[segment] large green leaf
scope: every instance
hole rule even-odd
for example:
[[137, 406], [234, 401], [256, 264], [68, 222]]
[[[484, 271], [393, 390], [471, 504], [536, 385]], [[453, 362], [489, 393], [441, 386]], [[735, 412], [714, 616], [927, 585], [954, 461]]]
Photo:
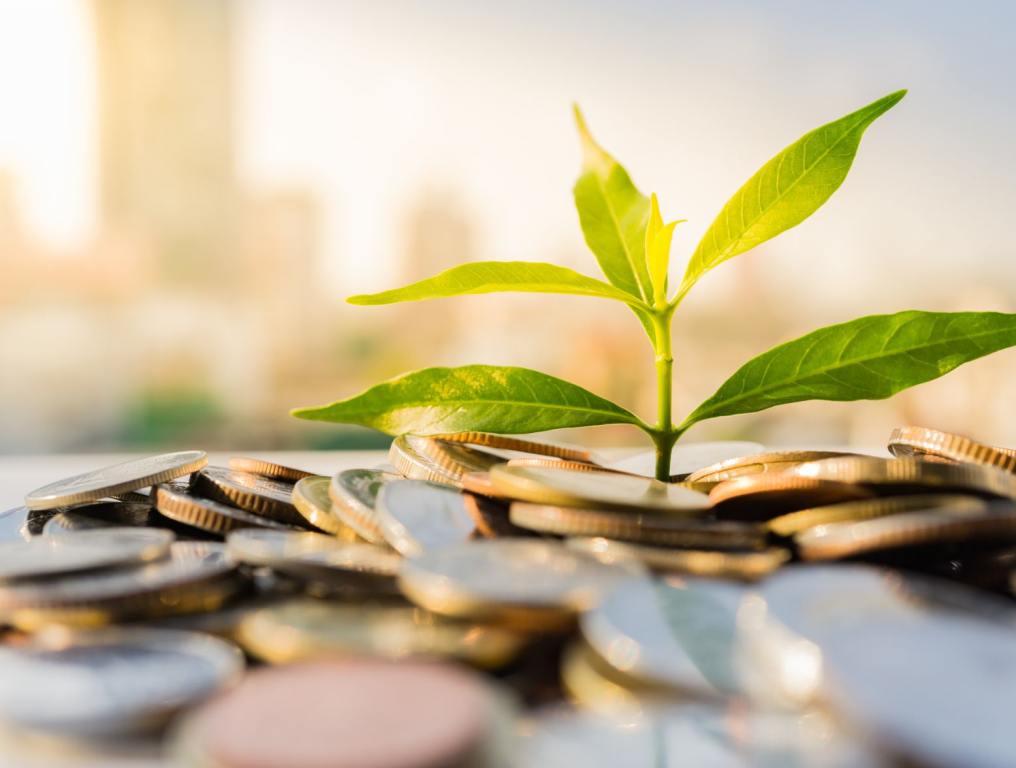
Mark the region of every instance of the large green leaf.
[[779, 346], [751, 360], [731, 376], [714, 395], [701, 404], [681, 425], [683, 429], [698, 421], [721, 416], [760, 411], [781, 404], [814, 399], [829, 400], [883, 399], [911, 386], [940, 376], [969, 361], [1016, 344], [1016, 314], [985, 312], [940, 313], [911, 311], [888, 315], [874, 315], [823, 328]]
[[639, 424], [639, 420], [627, 410], [567, 381], [526, 368], [472, 365], [455, 368], [429, 368], [405, 374], [377, 385], [354, 397], [321, 407], [294, 410], [292, 414], [300, 418], [363, 425], [391, 434], [436, 434], [463, 431], [479, 431], [503, 433], [526, 433], [562, 428], [618, 423]]
[[608, 153], [593, 138], [577, 105], [574, 111], [583, 151], [583, 170], [574, 187], [574, 198], [585, 239], [609, 281], [618, 288], [648, 301], [652, 301], [652, 291], [645, 256], [645, 233], [650, 211], [649, 201], [635, 186], [625, 169]]
[[870, 124], [902, 99], [907, 91], [901, 90], [884, 97], [844, 117], [813, 130], [772, 158], [742, 186], [726, 204], [702, 238], [691, 258], [680, 291], [682, 295], [705, 273], [724, 261], [740, 254], [800, 223], [817, 210], [843, 182], [851, 166], [863, 133]]
[[374, 305], [462, 295], [510, 291], [573, 294], [614, 299], [628, 303], [639, 301], [629, 294], [605, 282], [586, 276], [567, 268], [545, 263], [512, 261], [508, 262], [473, 262], [454, 267], [430, 278], [399, 288], [378, 293], [352, 296], [348, 300], [351, 304]]

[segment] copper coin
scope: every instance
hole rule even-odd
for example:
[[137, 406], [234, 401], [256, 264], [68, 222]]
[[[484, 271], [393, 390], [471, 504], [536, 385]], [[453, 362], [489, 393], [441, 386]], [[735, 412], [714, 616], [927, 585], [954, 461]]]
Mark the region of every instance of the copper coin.
[[251, 673], [238, 687], [199, 710], [191, 722], [193, 751], [220, 768], [430, 768], [463, 764], [479, 751], [491, 727], [492, 705], [486, 687], [477, 676], [457, 667], [411, 662], [389, 662], [367, 659], [298, 664]]

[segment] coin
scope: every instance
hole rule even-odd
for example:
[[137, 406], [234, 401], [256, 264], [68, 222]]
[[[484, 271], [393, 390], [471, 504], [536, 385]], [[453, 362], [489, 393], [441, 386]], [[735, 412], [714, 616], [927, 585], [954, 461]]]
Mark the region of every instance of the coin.
[[180, 763], [237, 768], [284, 766], [288, 768], [361, 768], [368, 765], [389, 768], [424, 768], [488, 764], [483, 755], [496, 727], [496, 709], [487, 682], [462, 667], [410, 661], [395, 662], [376, 659], [308, 662], [253, 672], [229, 693], [198, 709], [182, 726], [175, 751]]
[[578, 447], [533, 440], [512, 436], [478, 432], [461, 432], [455, 433], [433, 435], [432, 438], [446, 442], [460, 443], [502, 450], [541, 455], [571, 461], [587, 463], [595, 463], [591, 452]]
[[872, 457], [844, 457], [806, 463], [789, 470], [787, 474], [817, 479], [823, 479], [869, 486], [884, 494], [897, 493], [922, 493], [930, 490], [973, 493], [978, 495], [1016, 498], [1016, 477], [1011, 473], [993, 467], [970, 464], [954, 464], [924, 460], [914, 457], [883, 459]]
[[48, 520], [43, 527], [43, 535], [67, 535], [86, 530], [116, 527], [158, 527], [158, 519], [150, 504], [118, 501], [100, 501], [77, 506], [68, 510], [60, 511]]
[[344, 523], [338, 515], [333, 512], [333, 507], [329, 492], [330, 479], [326, 477], [313, 476], [300, 479], [294, 486], [292, 493], [292, 502], [301, 515], [312, 525], [337, 537], [342, 540], [351, 542], [361, 540], [354, 530]]
[[675, 514], [696, 515], [703, 513], [709, 506], [706, 495], [681, 487], [645, 478], [605, 472], [594, 472], [499, 465], [490, 470], [492, 482], [498, 490], [516, 500], [544, 504], [627, 510], [651, 510]]
[[238, 632], [239, 642], [257, 657], [272, 663], [287, 663], [325, 656], [373, 656], [394, 659], [413, 657], [447, 657], [459, 659], [487, 668], [502, 667], [514, 658], [525, 644], [525, 636], [502, 628], [446, 620], [415, 607], [384, 605], [352, 605], [321, 601], [297, 600], [262, 609], [245, 619]]
[[40, 537], [24, 542], [0, 542], [0, 582], [22, 581], [78, 573], [117, 566], [137, 564], [157, 560], [166, 556], [174, 537], [172, 532], [159, 529], [107, 528], [102, 530], [77, 532], [74, 536], [56, 537]]
[[985, 501], [977, 497], [955, 494], [918, 494], [870, 499], [826, 505], [792, 512], [773, 518], [766, 522], [767, 529], [778, 536], [789, 537], [817, 526], [843, 522], [853, 522], [883, 517], [899, 513], [945, 507], [983, 508]]
[[[242, 589], [243, 584], [234, 574], [235, 563], [226, 555], [224, 546], [203, 542], [176, 542], [170, 546], [170, 558], [135, 568], [98, 571], [62, 578], [0, 586], [0, 619], [29, 632], [50, 623], [78, 626], [95, 626], [122, 619], [170, 615], [217, 608]], [[61, 543], [73, 537], [45, 539]]]
[[812, 528], [796, 535], [795, 540], [800, 556], [806, 560], [839, 559], [872, 551], [947, 541], [965, 541], [973, 539], [987, 539], [997, 542], [1016, 539], [1016, 505], [1008, 502], [995, 502], [976, 506], [944, 507], [928, 510], [905, 512], [886, 517], [858, 522], [833, 523]]
[[314, 477], [313, 473], [261, 459], [246, 457], [231, 457], [228, 461], [228, 468], [237, 471], [256, 474], [293, 483], [305, 478]]
[[25, 506], [33, 510], [45, 510], [93, 501], [139, 489], [198, 471], [208, 463], [204, 451], [185, 451], [138, 459], [134, 459], [48, 484], [29, 493], [25, 498]]
[[289, 525], [304, 526], [305, 521], [292, 503], [292, 483], [249, 473], [217, 467], [207, 467], [194, 476], [194, 489], [221, 503], [237, 506], [246, 511]]
[[467, 512], [471, 517], [475, 525], [477, 534], [485, 538], [495, 538], [509, 536], [528, 536], [529, 532], [511, 523], [509, 516], [508, 506], [501, 501], [472, 493], [463, 493], [462, 498]]
[[517, 467], [532, 467], [544, 469], [558, 469], [591, 472], [608, 472], [625, 475], [633, 474], [614, 469], [605, 468], [599, 465], [585, 462], [546, 457], [523, 457], [509, 459], [505, 462], [508, 466]]
[[387, 544], [383, 532], [378, 524], [375, 511], [377, 496], [382, 486], [396, 478], [383, 471], [364, 469], [352, 469], [340, 472], [332, 478], [329, 487], [329, 494], [333, 504], [332, 511], [364, 540], [373, 544]]
[[858, 455], [846, 452], [828, 451], [792, 450], [766, 452], [732, 458], [721, 461], [693, 472], [688, 476], [687, 480], [699, 483], [717, 483], [742, 476], [781, 471], [802, 463], [829, 458]]
[[174, 489], [166, 486], [157, 486], [156, 499], [158, 511], [167, 518], [208, 532], [222, 535], [230, 531], [242, 528], [268, 528], [278, 530], [296, 530], [295, 528], [243, 510], [233, 506], [202, 497], [190, 491]]
[[23, 541], [31, 537], [26, 528], [28, 520], [32, 512], [23, 506], [9, 509], [0, 513], [0, 543], [10, 541]]
[[[674, 480], [680, 480], [703, 467], [725, 460], [760, 453], [765, 447], [759, 443], [743, 441], [717, 441], [697, 443], [678, 443], [674, 448], [671, 455], [670, 478]], [[605, 467], [644, 476], [651, 477], [655, 475], [656, 456], [654, 451], [644, 451], [620, 460], [601, 462]]]
[[727, 549], [760, 548], [766, 543], [766, 532], [760, 525], [727, 521], [682, 518], [659, 513], [618, 512], [513, 502], [510, 508], [510, 518], [513, 524], [534, 531], [559, 535], [580, 536], [601, 536], [628, 541], [683, 547], [698, 547]]
[[51, 639], [38, 638], [15, 649], [0, 649], [0, 676], [5, 682], [0, 688], [0, 717], [6, 722], [45, 733], [89, 737], [121, 735], [146, 731], [165, 723], [175, 713], [238, 681], [244, 665], [242, 654], [231, 644], [197, 633], [146, 629], [112, 630], [63, 633]]
[[570, 643], [565, 649], [561, 656], [560, 675], [562, 688], [568, 699], [577, 707], [608, 713], [623, 711], [640, 713], [646, 700], [665, 697], [664, 693], [619, 677], [593, 652], [585, 642], [578, 640]]
[[848, 482], [792, 475], [788, 471], [779, 473], [748, 475], [725, 481], [715, 486], [708, 496], [718, 517], [741, 520], [762, 520], [803, 508], [845, 502], [869, 497], [874, 494], [871, 490]]
[[462, 476], [470, 472], [488, 471], [491, 467], [503, 462], [501, 457], [460, 444], [440, 442], [434, 439], [412, 435], [400, 435], [393, 440], [389, 452], [389, 459], [401, 475], [410, 479], [416, 479], [460, 487]]
[[502, 621], [524, 627], [559, 629], [570, 627], [577, 612], [595, 605], [607, 589], [620, 580], [631, 576], [631, 571], [605, 565], [550, 541], [515, 539], [496, 539], [469, 542], [427, 552], [403, 564], [400, 580], [401, 589], [415, 603], [437, 614], [479, 620]]
[[788, 550], [776, 547], [759, 550], [741, 551], [722, 551], [645, 545], [599, 537], [579, 537], [567, 539], [566, 543], [570, 548], [587, 553], [604, 562], [635, 560], [654, 570], [699, 576], [726, 579], [755, 580], [768, 575], [789, 561], [791, 556]]
[[456, 490], [419, 480], [398, 480], [384, 484], [379, 492], [375, 510], [377, 522], [387, 542], [404, 556], [413, 557], [425, 551], [468, 540], [476, 532], [476, 525], [465, 504], [463, 495]]
[[962, 436], [921, 427], [905, 426], [894, 429], [890, 437], [888, 447], [890, 452], [896, 457], [928, 455], [955, 461], [996, 467], [1009, 472], [1016, 472], [1016, 451], [986, 445]]

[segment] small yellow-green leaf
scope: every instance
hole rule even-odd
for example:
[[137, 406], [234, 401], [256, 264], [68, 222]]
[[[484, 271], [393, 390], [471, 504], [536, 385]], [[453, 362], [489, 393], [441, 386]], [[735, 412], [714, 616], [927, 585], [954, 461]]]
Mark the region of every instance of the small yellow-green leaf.
[[478, 431], [511, 434], [535, 432], [563, 428], [619, 423], [639, 425], [641, 421], [629, 411], [570, 382], [527, 368], [476, 365], [454, 368], [429, 368], [405, 374], [377, 385], [353, 397], [320, 407], [293, 410], [292, 415], [300, 418], [367, 426], [393, 435], [406, 433], [435, 434], [468, 431]]

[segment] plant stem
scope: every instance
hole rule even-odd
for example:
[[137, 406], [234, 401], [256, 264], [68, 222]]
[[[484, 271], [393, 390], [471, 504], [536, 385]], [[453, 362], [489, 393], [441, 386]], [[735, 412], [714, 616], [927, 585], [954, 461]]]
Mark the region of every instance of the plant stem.
[[671, 338], [671, 322], [673, 309], [665, 305], [652, 313], [655, 336], [656, 364], [658, 396], [658, 425], [652, 436], [656, 449], [656, 460], [655, 475], [658, 480], [669, 481], [671, 456], [673, 446], [680, 434], [674, 430], [672, 418], [673, 358]]

